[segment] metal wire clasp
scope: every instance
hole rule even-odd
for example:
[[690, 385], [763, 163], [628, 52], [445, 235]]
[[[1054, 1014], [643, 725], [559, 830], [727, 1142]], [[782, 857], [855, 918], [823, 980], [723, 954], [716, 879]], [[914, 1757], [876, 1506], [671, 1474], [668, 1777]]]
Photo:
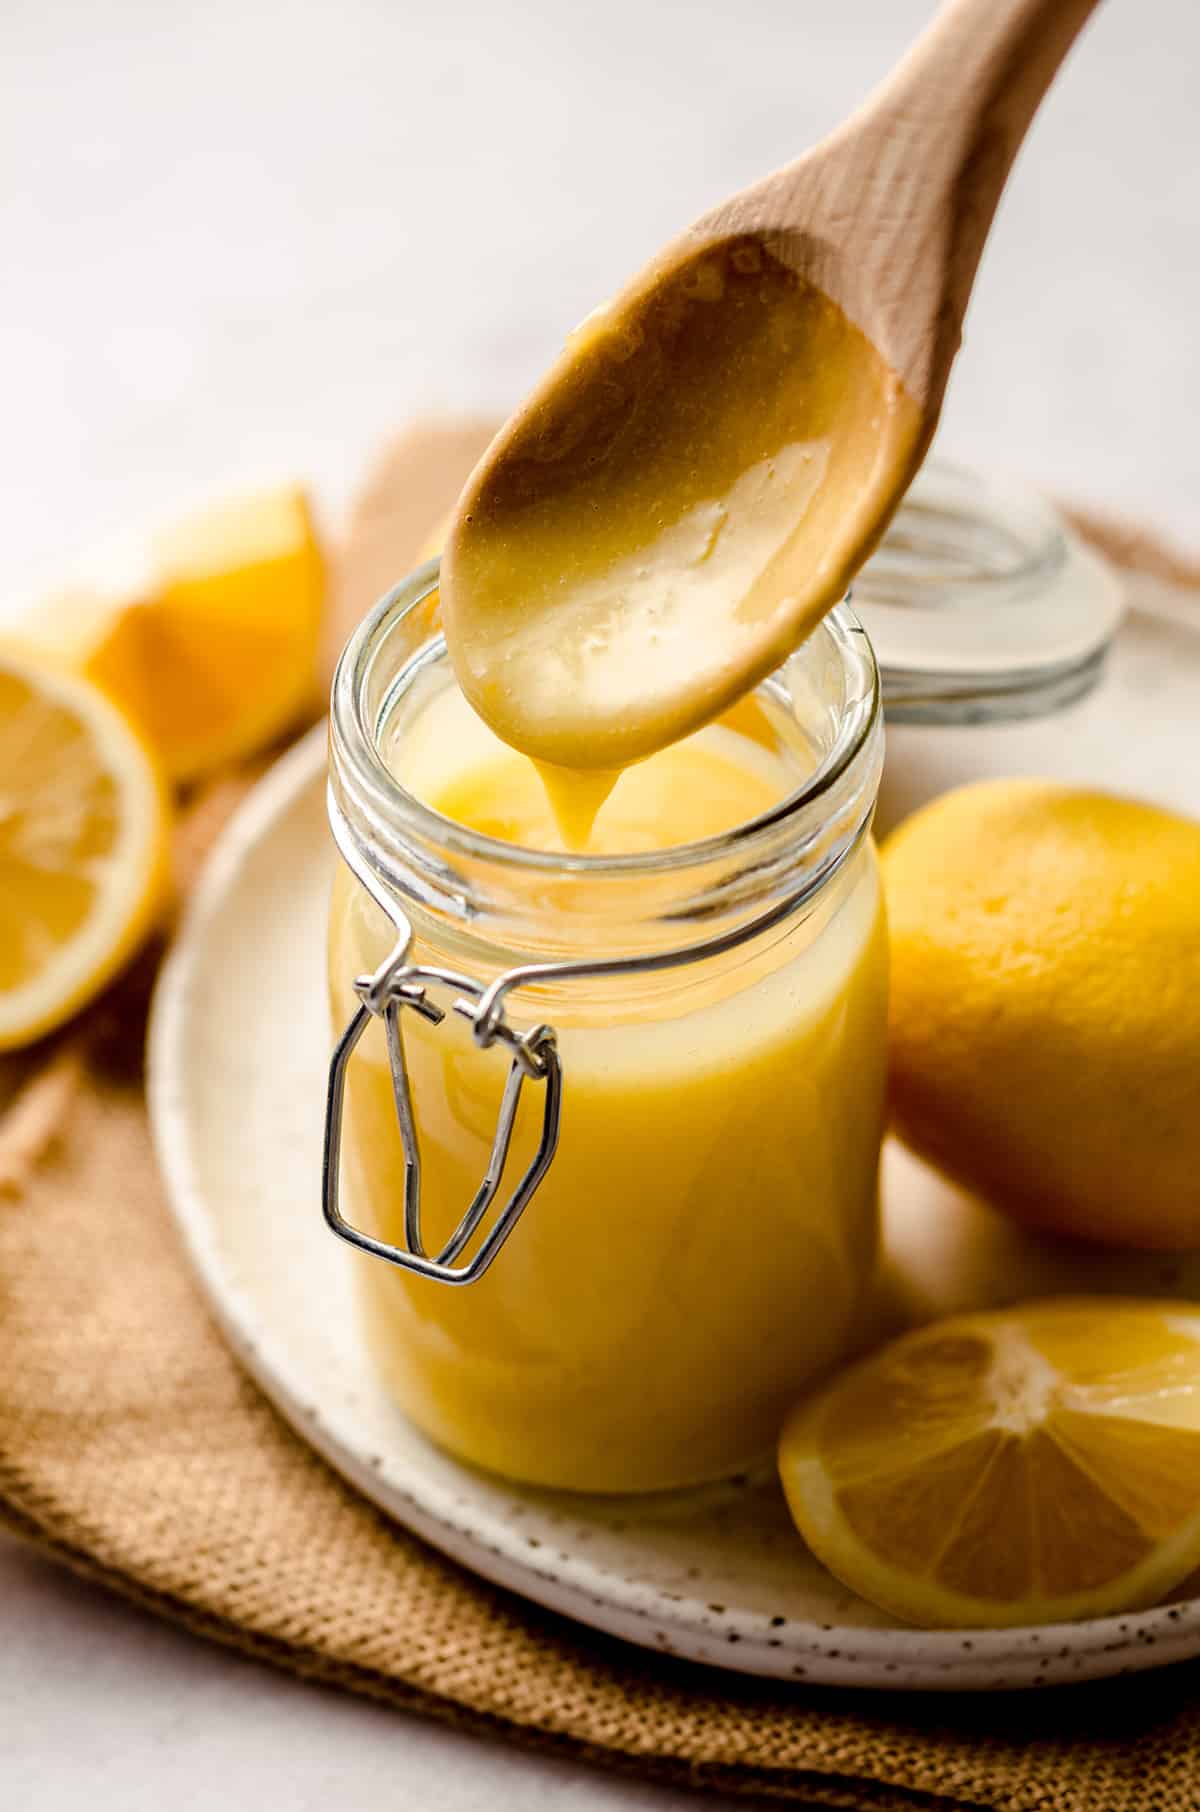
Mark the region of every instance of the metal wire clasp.
[[[468, 1284], [483, 1276], [542, 1181], [557, 1149], [561, 1119], [562, 1070], [553, 1029], [543, 1024], [523, 1033], [515, 1031], [505, 1019], [503, 997], [513, 978], [503, 977], [488, 987], [450, 970], [410, 963], [411, 927], [397, 917], [400, 942], [374, 975], [360, 977], [352, 984], [361, 1003], [335, 1048], [329, 1069], [323, 1167], [323, 1205], [326, 1222], [335, 1233], [360, 1249], [415, 1274], [448, 1284]], [[401, 1010], [413, 1010], [435, 1027], [447, 1017], [444, 1010], [428, 998], [431, 985], [453, 992], [452, 1009], [470, 1021], [474, 1040], [482, 1050], [501, 1043], [511, 1056], [489, 1160], [480, 1186], [449, 1239], [433, 1257], [427, 1253], [421, 1231], [421, 1162], [401, 1026]], [[340, 1209], [341, 1150], [347, 1069], [355, 1050], [373, 1017], [383, 1021], [397, 1118], [404, 1152], [404, 1247], [378, 1240], [347, 1222]], [[500, 1191], [522, 1091], [527, 1080], [545, 1087], [542, 1135], [536, 1152], [472, 1257], [463, 1264], [455, 1263], [480, 1228]]]

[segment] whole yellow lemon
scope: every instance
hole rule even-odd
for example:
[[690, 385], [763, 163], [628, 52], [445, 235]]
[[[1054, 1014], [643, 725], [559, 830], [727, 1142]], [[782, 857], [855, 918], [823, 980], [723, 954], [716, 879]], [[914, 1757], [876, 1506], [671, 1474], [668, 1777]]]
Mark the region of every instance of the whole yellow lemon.
[[1028, 1225], [1086, 1239], [1149, 1248], [1200, 1247], [1200, 824], [1144, 804], [1040, 780], [1004, 780], [969, 785], [939, 798], [901, 825], [884, 845], [883, 863], [892, 939], [891, 1080], [894, 1126], [906, 1143], [949, 1176]]

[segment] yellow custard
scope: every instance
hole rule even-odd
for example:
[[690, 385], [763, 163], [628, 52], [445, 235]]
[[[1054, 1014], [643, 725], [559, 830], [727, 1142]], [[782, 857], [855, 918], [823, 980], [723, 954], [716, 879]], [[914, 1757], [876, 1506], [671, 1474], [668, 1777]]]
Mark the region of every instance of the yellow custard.
[[[766, 1452], [799, 1388], [845, 1352], [875, 1259], [877, 1157], [883, 1116], [886, 965], [881, 895], [873, 847], [864, 837], [807, 909], [737, 951], [675, 972], [568, 983], [509, 1000], [515, 1026], [552, 1022], [565, 1076], [561, 1141], [544, 1182], [488, 1273], [460, 1290], [354, 1255], [367, 1338], [386, 1385], [407, 1415], [440, 1444], [475, 1464], [542, 1485], [611, 1492], [672, 1487], [725, 1474]], [[752, 703], [624, 773], [595, 825], [592, 857], [646, 853], [732, 831], [778, 806], [813, 764], [798, 740], [786, 747]], [[451, 686], [435, 691], [385, 746], [386, 759], [403, 786], [460, 826], [537, 851], [560, 848], [555, 820], [532, 766], [496, 740]], [[422, 1204], [427, 1247], [448, 1236], [480, 1182], [489, 1152], [507, 1059], [473, 1045], [469, 1027], [454, 1013], [435, 1029], [410, 1012], [403, 1026], [422, 1161]], [[381, 1028], [372, 1024], [349, 1069], [343, 1163], [345, 1209], [353, 1223], [392, 1243], [403, 1243], [403, 1155]], [[592, 954], [629, 947], [629, 927], [593, 910], [602, 887], [588, 865], [522, 878], [521, 898], [552, 940]], [[356, 1006], [349, 981], [385, 959], [395, 933], [344, 867], [335, 883], [330, 936], [333, 1017], [341, 1027]], [[513, 960], [408, 902], [419, 957], [488, 979]], [[669, 948], [704, 936], [704, 924], [670, 923], [671, 882], [655, 869], [628, 881], [648, 911], [641, 937]], [[527, 1163], [540, 1134], [543, 1094], [526, 1085], [509, 1172]]]
[[443, 554], [442, 594], [447, 640], [459, 684], [480, 715], [504, 741], [551, 768], [550, 789], [566, 831], [579, 841], [615, 772], [711, 720], [780, 664], [835, 602], [881, 533], [916, 464], [930, 424], [880, 353], [829, 297], [796, 274], [781, 247], [745, 236], [673, 252], [585, 324], [467, 482]]

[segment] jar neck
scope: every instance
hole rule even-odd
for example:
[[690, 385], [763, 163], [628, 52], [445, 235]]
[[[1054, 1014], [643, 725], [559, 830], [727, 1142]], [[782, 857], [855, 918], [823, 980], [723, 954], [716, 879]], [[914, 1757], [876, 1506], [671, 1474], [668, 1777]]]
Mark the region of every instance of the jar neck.
[[705, 841], [649, 853], [601, 857], [524, 849], [482, 835], [437, 813], [397, 780], [387, 757], [431, 694], [453, 684], [438, 618], [436, 562], [396, 586], [371, 612], [347, 645], [335, 676], [331, 711], [329, 813], [338, 848], [368, 892], [392, 921], [403, 915], [421, 935], [450, 935], [489, 969], [502, 962], [569, 961], [600, 955], [618, 958], [670, 951], [799, 915], [824, 897], [868, 832], [883, 763], [878, 674], [868, 640], [850, 609], [840, 605], [757, 694], [765, 721], [808, 753], [808, 770], [792, 792], [747, 824]]

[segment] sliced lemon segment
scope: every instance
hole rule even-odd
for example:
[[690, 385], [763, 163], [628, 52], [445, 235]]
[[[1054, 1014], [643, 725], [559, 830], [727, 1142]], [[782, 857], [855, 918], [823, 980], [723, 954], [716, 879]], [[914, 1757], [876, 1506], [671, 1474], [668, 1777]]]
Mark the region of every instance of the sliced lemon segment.
[[246, 755], [280, 735], [316, 697], [316, 662], [325, 583], [324, 563], [307, 499], [301, 488], [289, 486], [215, 506], [152, 539], [131, 564], [136, 570], [106, 584], [80, 586], [44, 602], [27, 627], [28, 638], [95, 681], [138, 721], [172, 779], [187, 780]]
[[903, 1619], [927, 1626], [1022, 1625], [1114, 1613], [1154, 1603], [1200, 1566], [1200, 1306], [1082, 1297], [951, 1319], [907, 1334], [837, 1377], [800, 1404], [786, 1423], [778, 1450], [782, 1482], [796, 1526], [817, 1557], [852, 1590]]
[[90, 682], [18, 653], [0, 650], [0, 1050], [27, 1044], [60, 1023], [100, 989], [142, 940], [162, 904], [168, 873], [168, 803], [158, 768], [134, 729], [111, 702]]

